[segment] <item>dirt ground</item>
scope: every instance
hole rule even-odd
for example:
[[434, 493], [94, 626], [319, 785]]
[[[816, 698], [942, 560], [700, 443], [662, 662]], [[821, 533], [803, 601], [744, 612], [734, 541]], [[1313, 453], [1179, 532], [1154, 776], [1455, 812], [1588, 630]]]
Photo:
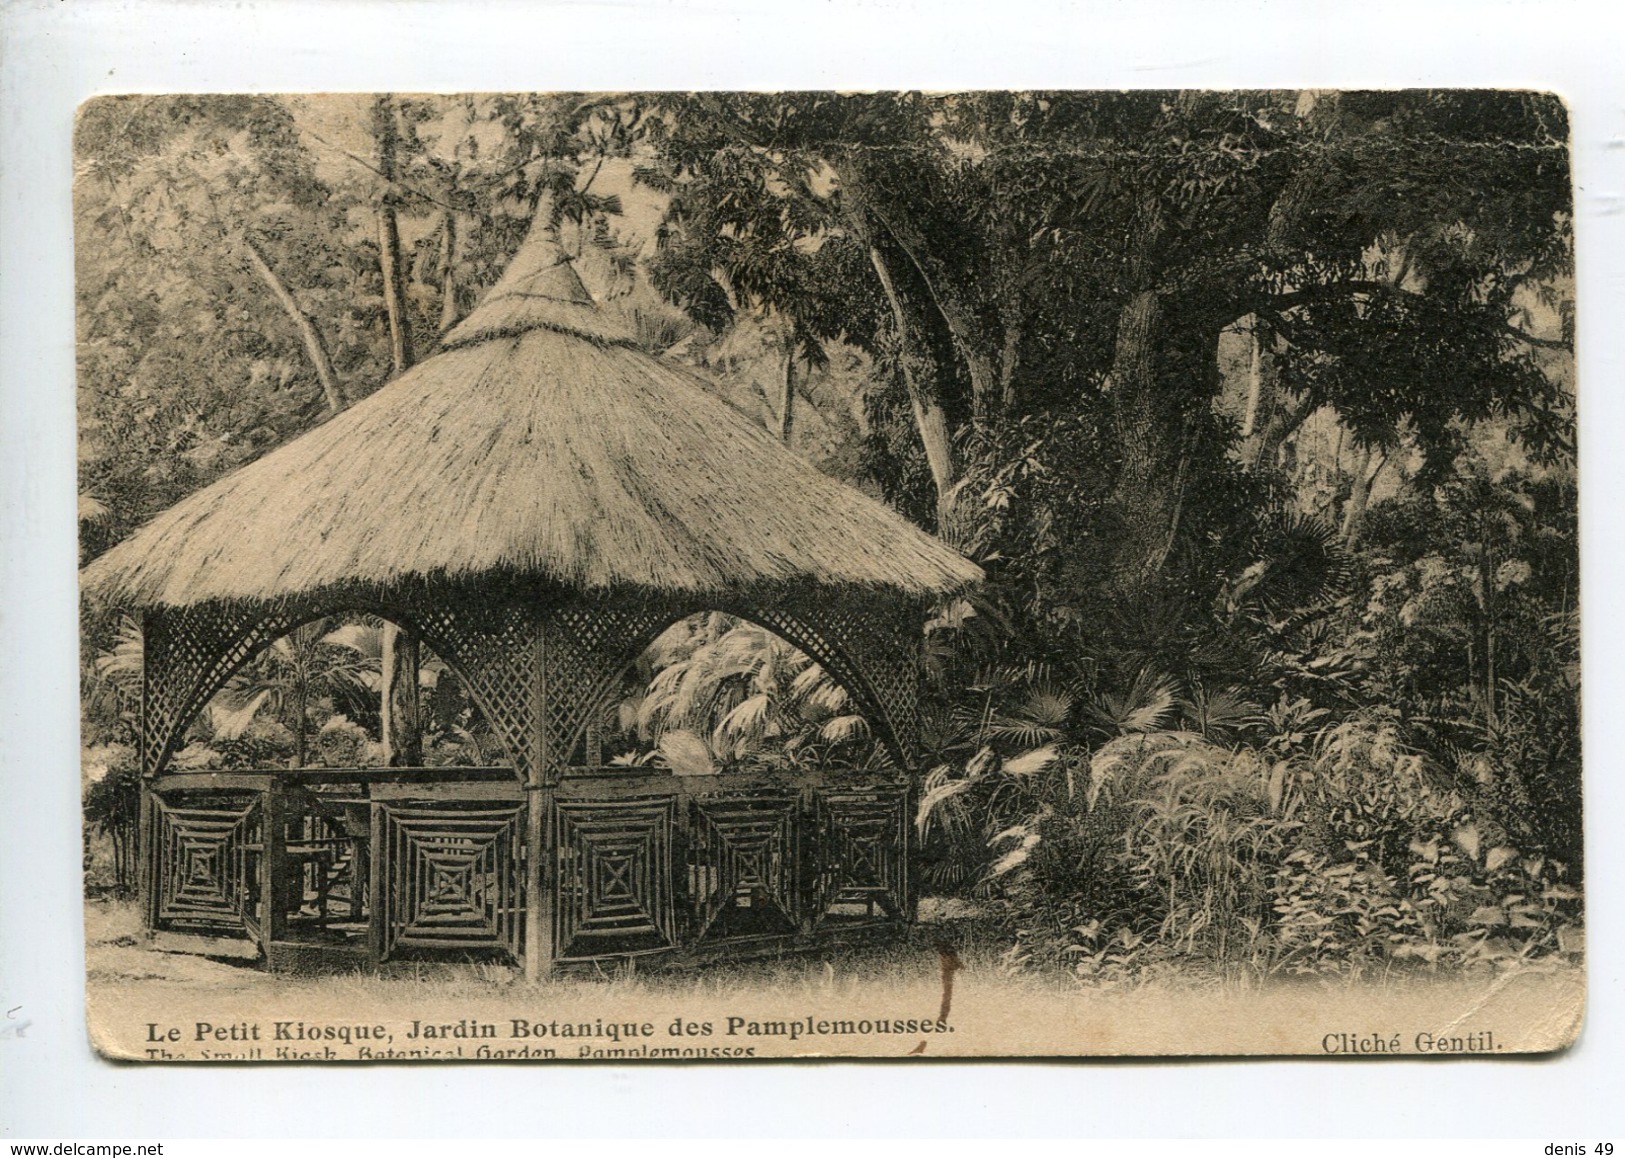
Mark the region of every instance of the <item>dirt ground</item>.
[[[1063, 975], [1011, 970], [972, 919], [930, 920], [898, 944], [682, 971], [618, 969], [569, 973], [531, 985], [510, 965], [392, 963], [380, 971], [313, 977], [268, 974], [244, 954], [243, 942], [173, 943], [146, 937], [131, 903], [94, 901], [87, 906], [87, 1009], [93, 1041], [108, 1056], [136, 1060], [480, 1060], [488, 1057], [603, 1060], [672, 1057], [671, 1049], [702, 1050], [684, 1057], [1189, 1055], [1498, 1054], [1558, 1050], [1577, 1036], [1584, 1013], [1585, 974], [1571, 967], [1516, 974], [1367, 983], [1322, 979], [1214, 987], [1161, 980], [1129, 986], [1085, 986]], [[291, 1033], [349, 1033], [370, 1026], [389, 1046], [318, 1038], [313, 1050]], [[488, 1039], [423, 1042], [426, 1023]], [[603, 1036], [635, 1023], [654, 1035], [655, 1044]], [[828, 1024], [907, 1028], [830, 1036], [817, 1027]]]

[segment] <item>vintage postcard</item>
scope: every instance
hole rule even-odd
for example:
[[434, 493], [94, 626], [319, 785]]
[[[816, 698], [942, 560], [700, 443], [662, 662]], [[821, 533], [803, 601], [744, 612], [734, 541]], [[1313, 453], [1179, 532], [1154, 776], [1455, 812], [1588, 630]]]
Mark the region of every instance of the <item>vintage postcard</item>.
[[104, 1056], [147, 1061], [612, 1060], [1139, 1055], [1490, 1056], [1563, 1049], [1585, 1011], [1572, 207], [1567, 110], [1555, 95], [1503, 90], [108, 95], [82, 105], [75, 128], [86, 943], [89, 1029]]

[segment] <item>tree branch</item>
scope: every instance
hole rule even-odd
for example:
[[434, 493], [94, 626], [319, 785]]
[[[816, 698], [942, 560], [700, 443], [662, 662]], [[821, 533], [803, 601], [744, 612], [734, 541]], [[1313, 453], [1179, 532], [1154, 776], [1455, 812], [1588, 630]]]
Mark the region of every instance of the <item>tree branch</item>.
[[[1364, 279], [1352, 279], [1319, 284], [1277, 294], [1262, 294], [1239, 299], [1235, 307], [1242, 309], [1232, 321], [1256, 312], [1268, 313], [1274, 318], [1298, 306], [1345, 296], [1362, 295], [1374, 296], [1397, 295], [1418, 298], [1422, 296], [1388, 282]], [[1501, 327], [1508, 335], [1530, 345], [1547, 349], [1568, 351], [1572, 348], [1567, 340], [1546, 338], [1531, 334], [1508, 322], [1502, 322]]]
[[1509, 323], [1504, 323], [1503, 328], [1512, 336], [1521, 341], [1540, 348], [1568, 351], [1572, 348], [1567, 340], [1560, 339], [1552, 339], [1539, 337], [1528, 333]]
[[270, 289], [298, 329], [326, 399], [330, 413], [337, 414], [345, 405], [324, 341], [309, 316], [305, 314], [285, 284], [269, 264], [262, 250], [245, 231], [238, 235], [248, 256], [250, 265]]
[[[489, 222], [496, 220], [492, 215], [473, 207], [459, 208], [444, 200], [386, 173], [378, 166], [341, 146], [329, 141], [305, 126], [302, 131], [323, 146], [341, 155], [382, 179], [389, 188], [407, 196], [429, 203], [450, 212], [463, 212]], [[514, 168], [521, 168], [542, 158], [533, 158]]]
[[1253, 295], [1245, 295], [1237, 300], [1237, 306], [1241, 308], [1234, 320], [1260, 310], [1277, 313], [1284, 312], [1305, 304], [1361, 294], [1373, 296], [1400, 293], [1414, 296], [1383, 281], [1364, 279], [1348, 279], [1302, 287], [1282, 293], [1263, 292]]
[[944, 320], [964, 360], [971, 379], [974, 408], [978, 419], [986, 416], [994, 384], [991, 358], [982, 348], [973, 313], [944, 278], [932, 275], [942, 273], [923, 252], [924, 240], [912, 225], [900, 226], [865, 197], [865, 205], [895, 242], [918, 273], [937, 312]]

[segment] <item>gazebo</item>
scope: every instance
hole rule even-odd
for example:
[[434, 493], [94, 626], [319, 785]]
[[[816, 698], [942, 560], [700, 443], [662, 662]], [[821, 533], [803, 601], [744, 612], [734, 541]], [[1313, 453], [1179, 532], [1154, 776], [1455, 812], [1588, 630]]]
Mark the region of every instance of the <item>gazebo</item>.
[[[143, 630], [141, 886], [148, 929], [249, 937], [273, 970], [359, 966], [426, 951], [507, 955], [535, 978], [558, 964], [656, 954], [687, 960], [813, 943], [842, 931], [896, 926], [912, 920], [909, 785], [915, 745], [920, 628], [926, 604], [981, 577], [977, 567], [868, 496], [817, 471], [708, 390], [693, 373], [644, 353], [616, 317], [593, 302], [563, 252], [537, 227], [478, 308], [446, 334], [438, 352], [345, 412], [175, 505], [84, 569], [85, 592], [140, 613]], [[507, 752], [505, 766], [179, 770], [171, 762], [191, 719], [258, 650], [305, 622], [352, 611], [376, 614], [415, 634], [457, 673]], [[888, 757], [864, 772], [752, 770], [703, 777], [604, 764], [596, 726], [631, 662], [671, 623], [703, 609], [727, 612], [769, 628], [822, 665], [861, 709]]]

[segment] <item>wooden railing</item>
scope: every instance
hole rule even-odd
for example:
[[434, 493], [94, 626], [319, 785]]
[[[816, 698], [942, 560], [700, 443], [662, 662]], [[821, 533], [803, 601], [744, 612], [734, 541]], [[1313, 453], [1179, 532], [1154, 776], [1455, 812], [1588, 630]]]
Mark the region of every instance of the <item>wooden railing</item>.
[[[495, 952], [518, 959], [528, 951], [551, 963], [806, 939], [829, 929], [908, 921], [915, 906], [907, 859], [911, 815], [908, 789], [891, 773], [757, 769], [707, 776], [675, 776], [664, 770], [614, 766], [569, 770], [554, 786], [527, 789], [510, 767], [343, 768], [176, 772], [151, 780], [144, 801], [144, 884], [152, 927], [244, 935], [260, 943], [273, 967], [299, 953], [348, 953], [359, 963], [378, 963], [404, 951]], [[545, 934], [525, 939], [531, 921]]]

